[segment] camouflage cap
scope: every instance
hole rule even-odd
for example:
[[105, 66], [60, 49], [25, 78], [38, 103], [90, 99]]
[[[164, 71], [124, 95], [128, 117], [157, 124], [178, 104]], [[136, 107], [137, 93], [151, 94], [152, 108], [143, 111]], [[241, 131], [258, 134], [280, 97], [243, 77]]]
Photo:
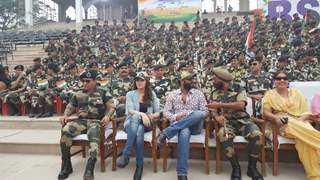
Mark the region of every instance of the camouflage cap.
[[150, 79], [147, 73], [142, 71], [143, 72], [138, 72], [136, 76], [135, 77], [135, 81], [136, 79], [149, 80]]
[[180, 75], [180, 79], [182, 80], [187, 79], [188, 80], [192, 80], [196, 75], [196, 74], [188, 72], [189, 71], [182, 71]]
[[215, 68], [211, 71], [213, 72], [215, 76], [224, 81], [231, 81], [235, 78], [234, 77], [231, 73], [229, 73], [227, 69], [219, 68]]

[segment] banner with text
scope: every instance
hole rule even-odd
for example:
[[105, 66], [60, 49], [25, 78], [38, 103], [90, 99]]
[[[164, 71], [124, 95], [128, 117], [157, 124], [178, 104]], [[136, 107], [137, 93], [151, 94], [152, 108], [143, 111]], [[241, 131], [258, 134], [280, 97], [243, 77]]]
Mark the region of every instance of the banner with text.
[[174, 21], [178, 22], [179, 21], [192, 21], [197, 19], [197, 14], [198, 10], [200, 13], [198, 14], [201, 14], [201, 0], [138, 0], [139, 16], [139, 20], [141, 21], [145, 18], [148, 20], [153, 21], [158, 23]]
[[297, 13], [300, 17], [303, 17], [307, 12], [307, 11], [313, 14], [313, 15], [318, 21], [319, 23], [320, 17], [320, 0], [260, 0], [258, 4], [258, 8], [262, 10], [262, 11], [265, 15], [269, 15], [270, 18], [278, 18], [282, 16], [285, 16], [291, 23], [293, 14]]

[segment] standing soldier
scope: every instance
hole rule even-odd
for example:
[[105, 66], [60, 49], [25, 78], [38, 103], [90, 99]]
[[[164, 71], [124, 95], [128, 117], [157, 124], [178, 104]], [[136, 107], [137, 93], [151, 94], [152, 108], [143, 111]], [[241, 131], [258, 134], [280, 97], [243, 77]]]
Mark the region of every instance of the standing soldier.
[[128, 69], [128, 65], [125, 63], [121, 63], [119, 66], [119, 71], [117, 76], [115, 77], [114, 77], [109, 86], [109, 91], [107, 91], [107, 96], [110, 96], [117, 100], [116, 101], [115, 103], [116, 105], [116, 113], [118, 117], [124, 116], [125, 114], [125, 109], [126, 93], [131, 90], [133, 80], [129, 75]]
[[179, 79], [178, 74], [175, 69], [175, 61], [173, 58], [169, 60], [167, 64], [168, 70], [164, 75], [170, 82], [170, 84], [171, 88], [169, 89], [175, 89], [179, 88]]
[[303, 54], [298, 54], [295, 58], [296, 64], [294, 69], [293, 67], [293, 73], [292, 71], [293, 76], [292, 81], [306, 81], [310, 80], [308, 78], [309, 74], [308, 70], [305, 65], [306, 63], [305, 59], [305, 55]]
[[[85, 131], [87, 132], [89, 142], [90, 142], [89, 154], [89, 158], [87, 162], [85, 171], [84, 176], [84, 180], [94, 180], [94, 168], [97, 158], [99, 152], [100, 136], [100, 125], [105, 127], [109, 122], [111, 117], [114, 112], [114, 105], [111, 97], [107, 97], [104, 91], [97, 88], [96, 83], [97, 71], [88, 71], [81, 74], [80, 77], [81, 81], [84, 83], [84, 87], [82, 91], [75, 94], [71, 99], [65, 110], [64, 115], [60, 120], [61, 124], [65, 127], [62, 128], [61, 135], [60, 145], [62, 157], [62, 165], [61, 170], [58, 176], [58, 180], [66, 179], [73, 171], [71, 162], [70, 153], [70, 149], [72, 145], [72, 138], [76, 136]], [[72, 121], [70, 117], [72, 114], [76, 112], [76, 109], [79, 109], [76, 120]]]
[[212, 102], [207, 106], [211, 109], [214, 109], [213, 114], [214, 118], [222, 128], [219, 129], [218, 136], [221, 142], [223, 151], [229, 160], [232, 166], [231, 180], [237, 180], [241, 179], [241, 171], [239, 163], [233, 147], [233, 140], [236, 135], [240, 135], [246, 138], [249, 143], [248, 147], [249, 151], [249, 161], [248, 165], [247, 174], [250, 177], [254, 180], [263, 180], [263, 177], [257, 169], [256, 164], [258, 160], [261, 146], [261, 142], [262, 134], [257, 126], [250, 117], [250, 115], [246, 112], [245, 107], [247, 103], [247, 96], [245, 90], [238, 89], [234, 89], [230, 87], [230, 83], [234, 77], [228, 71], [224, 69], [217, 68], [213, 70], [214, 76], [214, 82], [213, 83], [216, 89], [212, 95]]
[[27, 80], [26, 76], [24, 72], [24, 66], [22, 65], [18, 65], [14, 67], [15, 73], [12, 80], [9, 94], [6, 97], [6, 102], [8, 107], [8, 111], [10, 116], [17, 116], [21, 115], [20, 109], [19, 106], [20, 100], [23, 104], [25, 101], [24, 91], [26, 90], [27, 86]]

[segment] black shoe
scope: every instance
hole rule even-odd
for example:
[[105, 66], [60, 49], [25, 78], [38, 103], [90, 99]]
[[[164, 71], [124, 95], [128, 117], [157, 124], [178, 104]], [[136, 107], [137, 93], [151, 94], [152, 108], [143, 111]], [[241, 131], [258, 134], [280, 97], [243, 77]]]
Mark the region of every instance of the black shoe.
[[68, 176], [73, 172], [72, 163], [71, 165], [71, 160], [70, 156], [69, 156], [62, 158], [62, 165], [61, 170], [58, 176], [58, 179], [61, 180], [68, 178]]
[[233, 157], [229, 158], [229, 160], [232, 166], [231, 180], [241, 180], [241, 170], [239, 162], [237, 158], [238, 157], [234, 155]]
[[141, 179], [143, 172], [143, 166], [139, 167], [140, 166], [136, 166], [136, 168], [133, 178], [133, 180], [141, 180]]
[[45, 113], [40, 116], [42, 117], [52, 117], [54, 115], [50, 112], [45, 112]]
[[187, 176], [178, 176], [178, 180], [188, 180]]
[[117, 167], [122, 168], [126, 167], [129, 163], [130, 158], [129, 157], [129, 156], [122, 154], [118, 160], [117, 163]]
[[94, 170], [95, 164], [97, 159], [96, 158], [92, 158], [90, 157], [87, 162], [87, 163], [85, 171], [83, 178], [85, 180], [94, 180]]
[[159, 147], [164, 144], [165, 144], [167, 139], [166, 135], [162, 132], [157, 136], [156, 142], [158, 147]]
[[248, 164], [247, 175], [253, 179], [251, 180], [264, 180], [263, 176], [261, 175], [256, 166], [257, 160], [257, 158], [250, 157], [249, 160]]

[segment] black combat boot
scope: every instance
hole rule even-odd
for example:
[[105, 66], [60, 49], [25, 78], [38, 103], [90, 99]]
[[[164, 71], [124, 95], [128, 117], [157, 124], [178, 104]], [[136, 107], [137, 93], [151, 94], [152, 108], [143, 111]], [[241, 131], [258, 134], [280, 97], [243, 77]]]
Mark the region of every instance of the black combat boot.
[[143, 172], [143, 166], [136, 166], [136, 168], [133, 178], [135, 180], [141, 180]]
[[52, 108], [53, 110], [52, 105], [46, 104], [44, 107], [45, 110], [41, 117], [49, 117], [53, 116], [52, 110]]
[[38, 113], [34, 116], [37, 118], [43, 117], [42, 116], [45, 112], [44, 106], [39, 106], [38, 109]]
[[258, 158], [250, 157], [249, 158], [248, 164], [247, 175], [253, 179], [251, 180], [264, 180], [263, 176], [261, 175], [256, 166], [256, 164], [258, 160]]
[[87, 162], [85, 171], [84, 176], [83, 175], [84, 180], [94, 180], [94, 170], [95, 164], [97, 159], [95, 158], [90, 157]]
[[229, 158], [229, 160], [232, 166], [232, 169], [231, 180], [241, 180], [241, 169], [239, 163], [239, 162], [236, 155], [232, 156], [234, 157]]
[[31, 118], [35, 117], [37, 110], [37, 108], [32, 106], [31, 104], [30, 108], [29, 115], [28, 114], [29, 118]]
[[70, 147], [68, 147], [63, 144], [60, 145], [62, 156], [62, 163], [61, 170], [58, 176], [58, 179], [61, 180], [68, 178], [69, 174], [71, 174], [73, 171], [71, 160], [70, 149]]
[[62, 159], [62, 163], [61, 170], [58, 176], [58, 179], [61, 180], [68, 178], [68, 177], [73, 171], [72, 165], [71, 162], [71, 157], [69, 156], [64, 157]]

